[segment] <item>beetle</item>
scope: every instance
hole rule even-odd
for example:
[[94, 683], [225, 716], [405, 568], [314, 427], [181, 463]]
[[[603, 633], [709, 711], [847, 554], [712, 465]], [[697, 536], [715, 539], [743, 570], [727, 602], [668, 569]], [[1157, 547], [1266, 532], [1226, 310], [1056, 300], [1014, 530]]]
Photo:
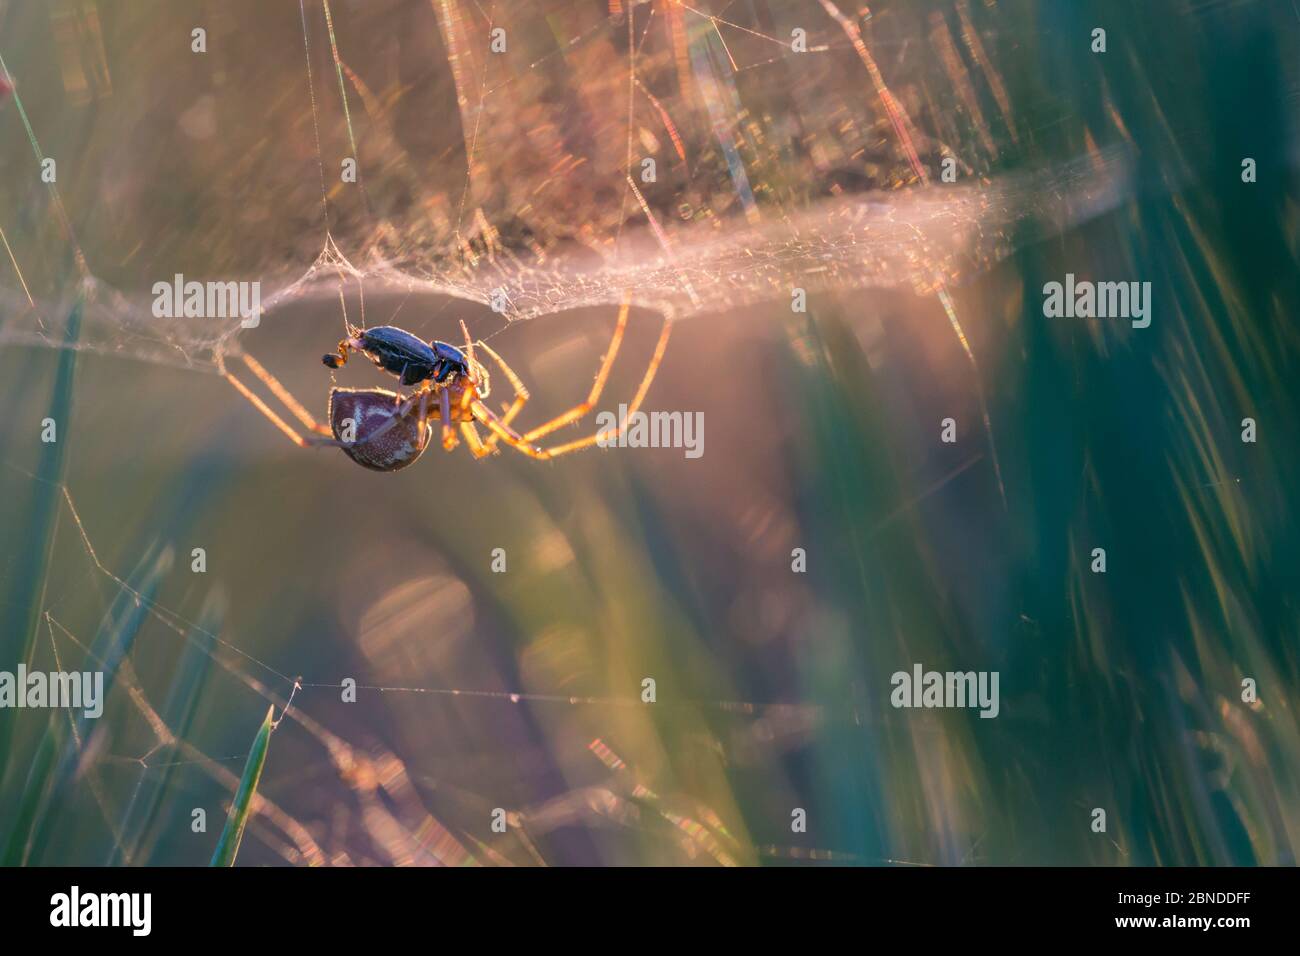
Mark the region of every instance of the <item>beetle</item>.
[[470, 372], [469, 360], [464, 352], [450, 344], [436, 340], [428, 342], [405, 330], [392, 326], [380, 326], [369, 329], [349, 328], [350, 336], [340, 341], [336, 352], [324, 354], [322, 361], [328, 368], [337, 369], [345, 365], [350, 351], [359, 351], [369, 356], [376, 366], [397, 377], [403, 386], [412, 386], [428, 380], [443, 384], [453, 376], [468, 376]]

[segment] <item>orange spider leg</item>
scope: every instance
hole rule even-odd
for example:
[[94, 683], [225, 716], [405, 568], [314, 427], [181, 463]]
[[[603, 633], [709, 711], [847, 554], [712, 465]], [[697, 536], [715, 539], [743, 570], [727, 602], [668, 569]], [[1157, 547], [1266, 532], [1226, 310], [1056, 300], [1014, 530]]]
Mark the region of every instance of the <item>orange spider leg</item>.
[[438, 396], [441, 422], [442, 444], [444, 449], [449, 451], [456, 447], [457, 441], [452, 425], [451, 414], [450, 397], [447, 388], [438, 388]]
[[289, 410], [305, 427], [321, 435], [331, 435], [330, 430], [322, 424], [318, 423], [306, 408], [268, 371], [250, 355], [242, 352], [240, 356], [253, 373]]
[[[494, 448], [486, 446], [480, 436], [469, 412], [470, 407], [475, 397], [476, 387], [467, 382], [462, 389], [459, 400], [459, 411], [460, 431], [474, 459], [480, 459], [494, 453]], [[466, 352], [471, 370], [479, 369], [474, 354], [474, 343], [463, 320], [460, 324], [466, 345]]]
[[499, 417], [480, 401], [474, 401], [471, 407], [475, 418], [486, 426], [493, 432], [493, 436], [519, 451], [539, 460], [546, 460], [551, 456], [541, 449], [528, 443], [521, 435], [508, 425], [504, 425]]
[[330, 431], [316, 421], [304, 407], [275, 378], [250, 356], [240, 355], [248, 367], [309, 431], [317, 433], [310, 437], [304, 437], [287, 423], [244, 383], [227, 370], [223, 355], [217, 354], [218, 371], [232, 386], [288, 438], [300, 447], [325, 446], [337, 446], [341, 444], [331, 438], [315, 437], [319, 435], [331, 435]]
[[[672, 326], [670, 321], [665, 320], [663, 328], [650, 363], [636, 394], [628, 407], [626, 420], [630, 420], [632, 416], [640, 407], [656, 374], [666, 349]], [[625, 430], [625, 424], [620, 424], [617, 428], [601, 432], [561, 445], [546, 449], [547, 457], [551, 458], [588, 447], [603, 439], [607, 441], [616, 438]]]
[[[600, 440], [616, 438], [625, 429], [624, 425], [547, 449], [536, 446], [532, 439], [541, 434], [545, 434], [586, 414], [598, 399], [603, 388], [626, 323], [628, 305], [624, 303], [614, 337], [588, 401], [553, 420], [522, 435], [512, 428], [509, 421], [496, 415], [481, 401], [472, 402], [473, 416], [492, 431], [485, 444], [493, 447], [497, 441], [503, 441], [518, 451], [538, 460], [546, 460], [591, 446]], [[628, 407], [628, 420], [639, 409], [656, 375], [666, 350], [672, 327], [671, 322], [665, 320], [659, 339], [639, 387]]]
[[625, 299], [620, 308], [615, 330], [591, 390], [586, 400], [558, 416], [536, 427], [522, 436], [526, 442], [531, 442], [581, 418], [590, 412], [600, 397], [619, 349], [628, 320], [629, 302]]
[[[416, 434], [419, 441], [425, 441], [424, 436], [427, 430], [426, 424], [428, 419], [429, 409], [429, 398], [430, 394], [428, 390], [421, 390], [420, 397], [419, 411]], [[386, 426], [396, 419], [397, 415], [393, 417], [395, 418], [384, 424]], [[446, 397], [444, 391], [443, 396], [444, 406]]]
[[365, 437], [365, 441], [371, 442], [387, 433], [409, 414], [410, 410], [418, 403], [420, 408], [419, 424], [422, 429], [428, 418], [428, 400], [432, 393], [425, 382], [421, 388], [398, 403], [396, 412], [392, 415], [381, 425]]
[[474, 368], [476, 364], [474, 356], [474, 344], [464, 320], [460, 320], [459, 324], [465, 339], [466, 347], [466, 354], [469, 360], [471, 368]]
[[461, 422], [460, 430], [473, 457], [477, 459], [489, 456], [494, 452], [486, 447], [473, 422]]
[[[480, 342], [479, 346], [496, 362], [511, 385], [515, 393], [514, 401], [505, 411], [501, 419], [502, 424], [509, 426], [530, 398], [530, 394], [522, 381], [498, 353], [485, 343]], [[497, 434], [489, 435], [486, 443], [489, 450], [494, 449], [498, 439]]]

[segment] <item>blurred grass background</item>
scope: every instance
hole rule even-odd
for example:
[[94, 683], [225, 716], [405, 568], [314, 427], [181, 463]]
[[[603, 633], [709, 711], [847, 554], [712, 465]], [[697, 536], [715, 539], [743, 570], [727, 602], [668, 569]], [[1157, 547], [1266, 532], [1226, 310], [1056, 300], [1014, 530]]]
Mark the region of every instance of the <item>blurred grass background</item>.
[[[972, 69], [971, 94], [986, 106], [1005, 171], [1067, 161], [1105, 144], [1128, 143], [1137, 159], [1132, 196], [1118, 210], [1048, 240], [1029, 222], [1014, 256], [951, 291], [978, 364], [993, 433], [983, 431], [974, 373], [937, 299], [898, 289], [815, 295], [805, 316], [779, 302], [679, 324], [649, 407], [705, 412], [705, 457], [650, 450], [596, 451], [542, 465], [510, 454], [485, 462], [435, 451], [396, 476], [365, 473], [334, 452], [295, 450], [217, 377], [92, 353], [7, 347], [0, 351], [4, 624], [0, 668], [74, 666], [122, 651], [105, 716], [90, 730], [49, 712], [3, 713], [2, 838], [6, 863], [207, 863], [264, 707], [305, 683], [273, 741], [239, 863], [581, 863], [1292, 864], [1300, 827], [1297, 626], [1297, 270], [1296, 13], [1288, 4], [1073, 4], [1019, 2], [971, 9], [1013, 108], [1001, 129], [992, 88]], [[583, 395], [613, 326], [613, 310], [587, 309], [513, 326], [491, 340], [530, 385], [529, 423], [562, 410]], [[337, 303], [292, 302], [239, 341], [320, 413], [327, 383], [318, 359], [338, 335]], [[1066, 274], [1153, 283], [1153, 325], [1042, 318], [1041, 286]], [[888, 676], [916, 661], [931, 669], [1000, 671], [1001, 713], [893, 710]], [[498, 317], [465, 303], [368, 293], [367, 310], [432, 338], [463, 313], [477, 336], [498, 331]], [[639, 309], [605, 405], [630, 397], [658, 330], [658, 317]], [[936, 2], [874, 12], [897, 35], [961, 26], [957, 5]], [[132, 612], [128, 593], [95, 567], [57, 483], [65, 483], [98, 561], [167, 610], [166, 619]], [[59, 274], [48, 227], [5, 221], [18, 253]], [[923, 112], [932, 125], [973, 123], [954, 90], [949, 108]], [[7, 9], [0, 44], [15, 76], [22, 61]], [[1098, 22], [1108, 27], [1108, 53], [1092, 55], [1085, 39]], [[58, 450], [37, 440], [47, 414], [61, 422]], [[346, 676], [363, 686], [354, 705], [331, 686]], [[957, 419], [957, 444], [938, 442], [940, 418]], [[1107, 574], [1088, 571], [1093, 547], [1107, 549]], [[1258, 183], [1241, 182], [1241, 157], [1257, 159]], [[1258, 443], [1240, 441], [1242, 417], [1258, 421]], [[190, 572], [191, 548], [206, 549], [207, 574]], [[791, 548], [806, 549], [808, 573], [791, 573]], [[656, 679], [658, 703], [638, 701], [645, 676]], [[493, 809], [509, 811], [509, 833], [492, 832]], [[791, 833], [792, 809], [807, 809], [807, 833]], [[194, 807], [207, 808], [207, 833], [190, 831]], [[1259, 702], [1241, 702], [1244, 677], [1258, 681]], [[1107, 809], [1107, 833], [1090, 830], [1092, 808]], [[508, 572], [491, 572], [492, 549], [506, 550]], [[87, 259], [107, 259], [90, 229]]]

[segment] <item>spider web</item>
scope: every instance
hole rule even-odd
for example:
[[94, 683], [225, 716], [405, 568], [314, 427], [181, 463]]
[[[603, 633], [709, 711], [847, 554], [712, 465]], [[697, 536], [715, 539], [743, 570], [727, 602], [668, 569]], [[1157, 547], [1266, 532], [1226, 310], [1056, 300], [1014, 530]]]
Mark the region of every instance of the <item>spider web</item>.
[[[31, 172], [0, 185], [0, 221], [9, 273], [0, 281], [1, 342], [92, 349], [149, 361], [211, 369], [217, 350], [237, 347], [239, 319], [155, 318], [152, 289], [159, 280], [259, 281], [265, 321], [290, 301], [359, 302], [363, 322], [365, 295], [445, 296], [512, 322], [625, 299], [676, 320], [809, 294], [885, 285], [936, 293], [991, 266], [1021, 243], [1111, 209], [1129, 190], [1125, 153], [1102, 150], [1063, 166], [1007, 173], [1006, 155], [1015, 151], [1006, 96], [988, 50], [997, 42], [997, 23], [979, 28], [965, 2], [925, 13], [905, 3], [852, 19], [830, 2], [680, 4], [652, 2], [600, 4], [397, 0], [363, 4], [305, 0], [273, 6], [235, 3], [143, 18], [95, 8], [15, 6], [7, 12], [6, 36], [52, 34], [57, 56], [48, 61], [10, 49], [2, 68], [17, 88], [3, 121], [5, 167]], [[175, 39], [195, 23], [207, 30], [207, 53], [192, 53]], [[53, 121], [70, 100], [85, 122], [72, 134]], [[455, 332], [445, 313], [436, 325], [406, 314], [430, 338]], [[82, 326], [75, 343], [66, 337], [66, 316], [82, 301]], [[40, 183], [41, 162], [58, 160], [57, 182]], [[328, 347], [340, 317], [321, 307]], [[945, 159], [960, 173], [955, 183], [940, 180]], [[343, 162], [356, 161], [356, 182], [343, 181]], [[976, 100], [975, 87], [988, 87], [987, 109]]]
[[[333, 342], [342, 305], [386, 294], [444, 296], [519, 321], [627, 299], [675, 321], [790, 298], [793, 288], [824, 294], [871, 286], [901, 286], [938, 297], [974, 363], [947, 288], [990, 267], [1023, 243], [1114, 208], [1130, 189], [1126, 153], [1096, 150], [1075, 162], [1026, 173], [1005, 160], [1017, 147], [991, 52], [998, 27], [962, 1], [929, 13], [902, 3], [860, 17], [826, 2], [578, 3], [308, 0], [270, 5], [250, 0], [145, 16], [92, 4], [12, 5], [3, 11], [4, 37], [49, 36], [57, 56], [0, 45], [0, 71], [16, 88], [1, 118], [5, 167], [28, 172], [0, 182], [0, 235], [9, 269], [0, 280], [1, 343], [89, 350], [205, 371], [244, 334], [238, 320], [157, 319], [151, 312], [152, 284], [172, 278], [261, 281], [265, 324], [290, 302], [321, 303], [320, 352]], [[428, 812], [409, 769], [391, 749], [354, 747], [293, 703], [340, 688], [320, 675], [287, 674], [244, 650], [241, 641], [159, 604], [102, 561], [70, 488], [60, 485], [61, 519], [106, 600], [126, 596], [172, 637], [198, 649], [310, 739], [358, 803], [371, 854], [361, 859], [262, 795], [252, 832], [287, 863], [407, 862], [452, 864], [544, 861], [527, 837], [583, 820], [656, 830], [688, 856], [735, 864], [745, 857], [712, 806], [654, 792], [602, 737], [586, 745], [606, 773], [603, 784], [570, 789], [543, 804], [509, 810], [518, 844], [491, 847], [456, 833]], [[192, 766], [233, 793], [244, 754], [208, 756], [168, 723], [129, 661], [118, 676], [154, 741], [143, 752], [101, 755], [147, 781], [175, 766]], [[544, 694], [476, 688], [361, 685], [359, 692], [485, 699], [503, 707], [616, 709], [643, 705], [637, 697]], [[822, 707], [693, 700], [735, 722], [755, 747], [825, 719]], [[42, 607], [42, 647], [56, 660], [92, 651], [84, 632], [66, 622], [55, 594]], [[837, 859], [834, 851], [758, 846], [760, 855]], [[194, 24], [207, 29], [207, 53], [194, 54], [180, 41]], [[89, 770], [86, 778], [110, 828], [119, 817]], [[113, 830], [114, 858], [135, 863], [130, 835]], [[71, 104], [83, 122], [73, 131], [54, 121]], [[56, 182], [38, 180], [49, 157], [59, 161]], [[955, 184], [939, 179], [945, 158], [961, 172]], [[356, 159], [356, 183], [339, 179], [346, 159]], [[505, 53], [490, 52], [495, 29], [505, 29]]]

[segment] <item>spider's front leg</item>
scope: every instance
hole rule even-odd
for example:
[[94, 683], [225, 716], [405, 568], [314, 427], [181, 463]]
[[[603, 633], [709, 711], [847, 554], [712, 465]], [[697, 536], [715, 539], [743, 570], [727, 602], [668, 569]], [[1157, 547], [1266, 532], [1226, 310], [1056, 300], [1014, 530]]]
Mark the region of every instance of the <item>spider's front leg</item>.
[[[478, 346], [488, 353], [501, 369], [509, 382], [515, 394], [514, 400], [506, 410], [500, 420], [502, 424], [508, 427], [519, 413], [530, 398], [530, 394], [520, 378], [502, 358], [499, 354], [484, 342], [479, 342]], [[486, 440], [485, 446], [488, 454], [495, 452], [497, 442], [501, 437], [494, 431]]]
[[305, 437], [285, 421], [245, 384], [226, 368], [224, 357], [220, 352], [216, 357], [218, 372], [247, 400], [288, 438], [301, 447], [324, 446], [339, 446], [339, 442], [335, 441], [329, 428], [315, 420], [308, 410], [268, 371], [250, 355], [242, 354], [238, 356], [253, 374], [289, 411], [311, 434]]
[[448, 451], [453, 450], [459, 443], [452, 424], [450, 396], [447, 387], [439, 387], [438, 392], [443, 448]]
[[315, 419], [311, 414], [288, 390], [282, 383], [250, 355], [245, 353], [240, 356], [248, 368], [307, 429], [319, 435], [328, 436], [332, 434], [329, 428]]

